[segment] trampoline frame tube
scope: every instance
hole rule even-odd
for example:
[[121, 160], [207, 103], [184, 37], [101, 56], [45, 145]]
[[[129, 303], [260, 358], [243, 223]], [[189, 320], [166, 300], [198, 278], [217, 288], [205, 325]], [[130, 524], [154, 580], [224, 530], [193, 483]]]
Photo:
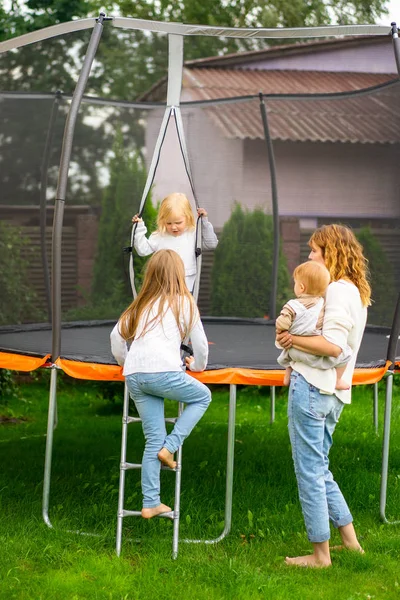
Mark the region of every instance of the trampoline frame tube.
[[61, 253], [63, 218], [70, 160], [74, 133], [78, 112], [102, 33], [105, 15], [101, 13], [93, 29], [76, 87], [73, 95], [65, 126], [63, 140], [54, 213], [52, 241], [52, 360], [53, 364], [51, 377], [45, 458], [43, 496], [43, 519], [48, 526], [53, 527], [48, 514], [49, 504], [53, 435], [57, 402], [57, 368], [54, 363], [60, 357], [61, 343]]
[[280, 236], [279, 227], [279, 209], [275, 160], [273, 144], [268, 123], [267, 110], [262, 92], [259, 95], [260, 109], [269, 164], [271, 185], [272, 208], [273, 220], [273, 230], [274, 234], [273, 241], [273, 252], [272, 273], [269, 314], [270, 319], [276, 319], [276, 314], [277, 290], [278, 284], [279, 254], [279, 240]]
[[398, 34], [398, 28], [396, 22], [392, 22], [391, 25], [391, 32], [393, 43], [393, 47], [395, 58], [397, 69], [400, 78], [400, 40]]
[[224, 527], [222, 532], [217, 538], [211, 539], [183, 539], [182, 541], [186, 543], [195, 543], [214, 544], [219, 542], [227, 536], [231, 530], [232, 518], [234, 461], [235, 428], [236, 410], [237, 387], [236, 384], [230, 384], [228, 423], [227, 453], [226, 472], [225, 508], [224, 511]]
[[55, 125], [61, 100], [61, 92], [57, 91], [54, 97], [50, 114], [49, 123], [47, 132], [44, 152], [41, 167], [40, 198], [40, 232], [41, 254], [44, 277], [45, 293], [46, 297], [48, 321], [51, 322], [52, 314], [51, 288], [46, 245], [46, 207], [48, 175], [48, 171], [54, 136]]
[[400, 331], [400, 294], [399, 292], [389, 341], [387, 358], [391, 364], [386, 374], [386, 391], [384, 417], [384, 427], [383, 434], [382, 457], [381, 481], [380, 494], [380, 515], [382, 520], [388, 524], [399, 524], [400, 520], [389, 521], [386, 516], [386, 505], [387, 495], [390, 436], [391, 414], [393, 394], [393, 382], [396, 358], [396, 353]]

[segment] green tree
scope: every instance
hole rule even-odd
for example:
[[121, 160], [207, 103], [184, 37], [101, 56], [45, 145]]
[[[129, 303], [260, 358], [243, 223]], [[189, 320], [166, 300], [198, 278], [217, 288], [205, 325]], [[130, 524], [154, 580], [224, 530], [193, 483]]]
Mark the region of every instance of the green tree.
[[[224, 27], [291, 27], [359, 23], [373, 23], [386, 12], [387, 0], [278, 0], [246, 0], [238, 2], [227, 2], [223, 0], [184, 0], [177, 2], [138, 0], [110, 0], [103, 5], [108, 14], [125, 16], [143, 19]], [[132, 101], [145, 91], [165, 73], [167, 51], [167, 36], [148, 32], [115, 30], [107, 22], [98, 53], [95, 70], [90, 81], [88, 92]], [[2, 19], [0, 29], [0, 41], [48, 26], [78, 18], [97, 16], [99, 10], [97, 4], [91, 0], [74, 0], [70, 2], [63, 0], [14, 0], [9, 11], [5, 12], [4, 3], [0, 0], [0, 15]], [[68, 45], [65, 39], [43, 42], [35, 54], [26, 49], [29, 60], [18, 77], [20, 87], [24, 72], [28, 74], [34, 89], [46, 90], [44, 83], [51, 76], [62, 91], [70, 91], [76, 71], [77, 52], [66, 52]], [[195, 36], [186, 39], [185, 56], [186, 60], [249, 49], [255, 49], [265, 42], [254, 40]], [[87, 33], [68, 39], [69, 45], [76, 43], [79, 57], [84, 55], [87, 46], [81, 42], [88, 39]], [[57, 62], [54, 57], [58, 50], [63, 59]]]
[[357, 237], [363, 247], [364, 253], [368, 261], [370, 273], [370, 280], [372, 291], [372, 304], [368, 312], [368, 322], [373, 324], [390, 326], [392, 321], [396, 300], [396, 288], [393, 269], [385, 251], [379, 241], [369, 227], [364, 227], [357, 233]]
[[30, 281], [29, 267], [32, 261], [30, 260], [35, 250], [29, 240], [23, 236], [21, 230], [8, 224], [0, 222], [0, 325], [26, 323], [44, 320], [44, 314], [40, 307], [40, 301], [34, 288]]
[[[272, 216], [265, 214], [260, 208], [253, 211], [244, 211], [238, 203], [234, 209], [229, 220], [224, 225], [215, 254], [212, 272], [212, 289], [211, 296], [212, 314], [216, 316], [261, 317], [268, 317], [270, 310], [270, 298], [272, 275], [273, 245], [273, 223]], [[290, 276], [284, 255], [280, 251], [278, 279], [277, 309], [281, 306], [292, 293], [290, 285]]]
[[[124, 259], [123, 248], [130, 245], [131, 223], [132, 216], [137, 212], [146, 179], [146, 171], [143, 164], [143, 159], [136, 153], [129, 153], [124, 147], [122, 133], [118, 131], [113, 149], [113, 157], [110, 162], [110, 182], [104, 193], [102, 203], [102, 210], [99, 226], [98, 244], [92, 290], [92, 301], [95, 306], [99, 302], [106, 301], [118, 307], [117, 312], [128, 304], [132, 298], [132, 293], [128, 273], [128, 261]], [[153, 206], [149, 196], [145, 205], [143, 216], [149, 232], [154, 231], [156, 219], [156, 210]], [[143, 266], [146, 259], [134, 255], [135, 281], [136, 285], [140, 286]]]

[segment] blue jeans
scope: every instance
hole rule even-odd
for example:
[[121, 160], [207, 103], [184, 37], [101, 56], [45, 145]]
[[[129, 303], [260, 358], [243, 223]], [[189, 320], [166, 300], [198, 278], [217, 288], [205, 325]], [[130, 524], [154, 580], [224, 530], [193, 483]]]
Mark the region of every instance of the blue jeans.
[[292, 371], [289, 393], [288, 412], [288, 425], [299, 495], [306, 527], [308, 538], [313, 543], [323, 542], [330, 539], [330, 532], [329, 521], [337, 528], [351, 523], [353, 519], [345, 500], [329, 469], [329, 452], [332, 445], [332, 437], [334, 430], [344, 406], [342, 402], [334, 395], [321, 394], [317, 388], [307, 382], [301, 374]]
[[[143, 431], [145, 438], [145, 446], [142, 463], [142, 480], [143, 508], [149, 508], [160, 505], [160, 470], [161, 464], [157, 456], [162, 447], [167, 448], [171, 453], [175, 453], [206, 411], [211, 401], [211, 392], [206, 386], [184, 372], [178, 372], [140, 373], [131, 374], [126, 377], [126, 383], [131, 397], [134, 401], [142, 422]], [[164, 398], [181, 402], [187, 405], [177, 420], [171, 433], [167, 435], [164, 418]]]

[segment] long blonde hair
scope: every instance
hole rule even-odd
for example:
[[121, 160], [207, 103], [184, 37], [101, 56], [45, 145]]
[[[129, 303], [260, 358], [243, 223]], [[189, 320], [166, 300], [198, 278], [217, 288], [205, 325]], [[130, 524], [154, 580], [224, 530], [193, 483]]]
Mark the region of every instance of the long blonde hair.
[[326, 266], [330, 273], [332, 282], [341, 279], [346, 279], [350, 281], [358, 288], [362, 302], [366, 306], [371, 305], [371, 288], [368, 280], [369, 276], [368, 265], [368, 261], [363, 254], [363, 248], [350, 228], [346, 226], [338, 224], [333, 224], [329, 225], [325, 225], [315, 230], [308, 242], [309, 246], [315, 245], [321, 249], [322, 255]]
[[164, 234], [166, 231], [166, 222], [173, 216], [184, 216], [186, 221], [186, 225], [188, 229], [195, 229], [195, 223], [193, 211], [189, 201], [186, 195], [182, 193], [171, 193], [162, 200], [158, 213], [157, 222], [157, 228], [159, 232]]
[[[139, 336], [141, 337], [154, 328], [162, 319], [166, 312], [170, 307], [175, 318], [182, 340], [189, 334], [195, 322], [197, 311], [194, 300], [185, 283], [185, 273], [183, 261], [175, 251], [168, 249], [162, 249], [153, 254], [146, 265], [143, 283], [139, 294], [121, 316], [119, 322], [120, 333], [125, 340], [131, 340], [135, 338], [140, 319], [144, 316], [145, 320], [144, 326]], [[185, 328], [182, 324], [182, 318], [185, 298], [189, 300], [190, 312], [189, 322]], [[151, 310], [157, 301], [159, 301], [156, 315], [150, 319]]]

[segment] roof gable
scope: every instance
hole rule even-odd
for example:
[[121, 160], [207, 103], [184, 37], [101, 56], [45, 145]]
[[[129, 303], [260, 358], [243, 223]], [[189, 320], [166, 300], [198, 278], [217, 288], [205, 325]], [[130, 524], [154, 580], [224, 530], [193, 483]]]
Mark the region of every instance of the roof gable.
[[[264, 49], [227, 54], [222, 56], [214, 56], [187, 61], [184, 66], [197, 68], [204, 67], [237, 68], [252, 68], [252, 63], [257, 63], [271, 61], [277, 58], [283, 59], [295, 56], [306, 56], [310, 54], [331, 52], [334, 51], [338, 52], [344, 49], [349, 49], [371, 47], [387, 46], [393, 54], [391, 36], [386, 37], [382, 36], [348, 36], [344, 38], [330, 38], [271, 46]], [[390, 30], [388, 27], [388, 35]]]

